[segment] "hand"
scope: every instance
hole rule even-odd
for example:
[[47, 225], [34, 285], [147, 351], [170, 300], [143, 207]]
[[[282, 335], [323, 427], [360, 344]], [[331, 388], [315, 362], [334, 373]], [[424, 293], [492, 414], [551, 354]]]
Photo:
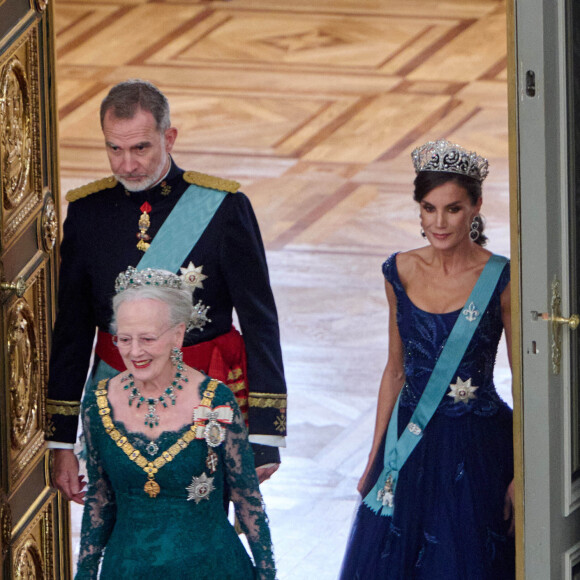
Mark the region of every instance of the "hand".
[[361, 477], [357, 485], [357, 490], [363, 497], [367, 495], [369, 491], [367, 481], [368, 476], [373, 464], [373, 459], [372, 461], [370, 457], [369, 460]]
[[260, 484], [270, 478], [279, 468], [280, 464], [268, 464], [268, 465], [257, 467], [256, 471], [258, 478]]
[[514, 481], [512, 480], [507, 489], [504, 501], [504, 520], [511, 520], [510, 525], [508, 531], [508, 535], [513, 536], [515, 532], [515, 500]]
[[83, 489], [85, 485], [84, 476], [79, 476], [79, 463], [77, 458], [72, 449], [53, 449], [53, 472], [52, 477], [55, 487], [69, 500], [82, 505], [84, 504], [83, 499], [85, 495]]

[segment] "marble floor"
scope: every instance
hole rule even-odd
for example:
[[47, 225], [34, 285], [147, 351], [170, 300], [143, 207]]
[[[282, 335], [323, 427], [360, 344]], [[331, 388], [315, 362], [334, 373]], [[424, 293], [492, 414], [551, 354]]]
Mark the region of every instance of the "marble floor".
[[[168, 94], [179, 135], [174, 158], [183, 167], [238, 180], [255, 207], [267, 250], [271, 278], [280, 316], [283, 352], [289, 390], [288, 439], [280, 471], [262, 487], [270, 519], [280, 580], [299, 579], [335, 580], [357, 500], [356, 486], [370, 448], [377, 392], [387, 353], [387, 308], [380, 265], [391, 252], [421, 245], [417, 208], [411, 198], [412, 169], [409, 151], [426, 140], [443, 137], [480, 152], [490, 160], [490, 175], [484, 185], [484, 208], [491, 251], [509, 255], [509, 216], [505, 10], [504, 0], [296, 0], [287, 6], [272, 0], [234, 0], [230, 2], [199, 0], [59, 0], [55, 3], [62, 191], [109, 173], [98, 123], [97, 108], [108, 87], [120, 80], [136, 76], [153, 80]], [[511, 400], [509, 366], [502, 348], [496, 371], [497, 385], [505, 399]], [[78, 549], [79, 509], [73, 509], [74, 550]]]

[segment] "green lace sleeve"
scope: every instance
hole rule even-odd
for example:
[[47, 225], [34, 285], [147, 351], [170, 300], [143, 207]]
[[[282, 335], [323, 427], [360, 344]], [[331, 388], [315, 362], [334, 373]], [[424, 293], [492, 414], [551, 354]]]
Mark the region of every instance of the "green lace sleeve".
[[101, 465], [98, 450], [98, 430], [101, 424], [92, 392], [88, 394], [92, 402], [83, 409], [83, 430], [86, 446], [86, 457], [88, 481], [88, 488], [86, 492], [82, 523], [79, 556], [75, 580], [92, 580], [98, 577], [99, 564], [105, 547], [112, 531], [116, 513], [115, 497], [109, 480]]
[[233, 422], [227, 430], [225, 442], [225, 456], [226, 476], [239, 523], [248, 540], [257, 570], [257, 579], [262, 580], [275, 580], [276, 572], [269, 526], [259, 485], [254, 465], [253, 455], [249, 444], [247, 431], [239, 409], [232, 397], [231, 405], [234, 410]]

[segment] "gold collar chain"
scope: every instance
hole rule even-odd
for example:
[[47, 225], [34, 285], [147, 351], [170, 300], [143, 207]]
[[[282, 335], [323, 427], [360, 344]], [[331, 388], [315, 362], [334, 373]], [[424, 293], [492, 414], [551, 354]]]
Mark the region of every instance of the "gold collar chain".
[[[121, 434], [115, 427], [110, 415], [111, 411], [107, 399], [107, 379], [103, 379], [97, 386], [95, 393], [100, 416], [106, 432], [116, 444], [120, 447], [130, 460], [136, 463], [149, 477], [143, 489], [151, 498], [155, 498], [161, 491], [159, 484], [155, 481], [155, 476], [160, 469], [172, 460], [195, 439], [204, 439], [204, 426], [195, 422], [185, 434], [174, 444], [152, 461], [148, 461], [129, 441], [127, 437]], [[211, 379], [203, 394], [200, 406], [210, 407], [218, 384], [217, 380]]]

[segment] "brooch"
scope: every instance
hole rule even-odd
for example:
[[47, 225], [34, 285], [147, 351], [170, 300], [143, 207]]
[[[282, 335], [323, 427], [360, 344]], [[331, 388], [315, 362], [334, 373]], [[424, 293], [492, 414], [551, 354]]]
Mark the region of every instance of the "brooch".
[[393, 480], [392, 475], [389, 475], [386, 480], [384, 487], [378, 491], [377, 496], [377, 501], [381, 502], [383, 506], [393, 507], [394, 502]]
[[203, 289], [203, 281], [209, 276], [202, 274], [203, 266], [195, 267], [194, 263], [190, 261], [187, 268], [180, 267], [181, 274], [180, 278], [182, 279], [184, 283], [191, 287], [193, 289]]
[[202, 475], [198, 477], [194, 476], [190, 485], [186, 487], [188, 494], [187, 501], [194, 500], [198, 504], [201, 500], [205, 499], [209, 500], [209, 495], [215, 488], [213, 484], [214, 479], [213, 477], [209, 477], [203, 472]]
[[451, 392], [446, 395], [454, 398], [454, 403], [462, 402], [468, 405], [468, 401], [477, 397], [474, 393], [479, 387], [471, 385], [471, 377], [464, 382], [460, 377], [457, 377], [456, 384], [451, 384], [450, 387]]
[[194, 410], [193, 420], [196, 425], [205, 425], [203, 431], [203, 437], [206, 441], [209, 447], [216, 448], [224, 441], [226, 433], [225, 429], [222, 424], [231, 424], [233, 419], [233, 411], [229, 405], [223, 405], [210, 409], [209, 407], [199, 406]]

